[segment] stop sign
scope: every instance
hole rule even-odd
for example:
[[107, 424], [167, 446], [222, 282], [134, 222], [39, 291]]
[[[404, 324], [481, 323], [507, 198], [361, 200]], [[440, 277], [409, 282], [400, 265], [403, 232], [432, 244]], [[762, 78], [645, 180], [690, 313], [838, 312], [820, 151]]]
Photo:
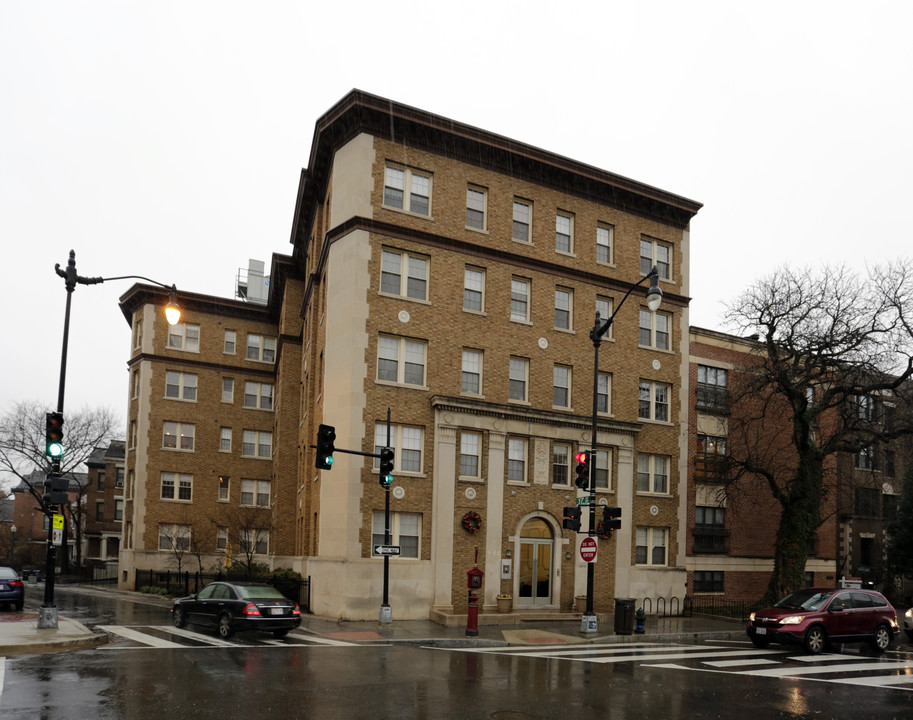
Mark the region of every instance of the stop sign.
[[586, 562], [592, 562], [596, 560], [598, 549], [597, 541], [592, 537], [587, 536], [582, 541], [580, 548], [580, 554], [582, 559]]

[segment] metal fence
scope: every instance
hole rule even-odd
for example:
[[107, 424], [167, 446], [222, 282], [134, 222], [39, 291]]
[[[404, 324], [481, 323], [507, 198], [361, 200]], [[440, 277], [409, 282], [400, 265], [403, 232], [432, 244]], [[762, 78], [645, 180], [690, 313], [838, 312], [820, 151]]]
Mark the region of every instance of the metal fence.
[[646, 614], [661, 617], [691, 617], [696, 614], [732, 618], [747, 618], [748, 614], [760, 607], [756, 600], [736, 600], [714, 596], [686, 596], [682, 598], [672, 596], [668, 598], [660, 596], [655, 598], [644, 597], [637, 606], [643, 608]]

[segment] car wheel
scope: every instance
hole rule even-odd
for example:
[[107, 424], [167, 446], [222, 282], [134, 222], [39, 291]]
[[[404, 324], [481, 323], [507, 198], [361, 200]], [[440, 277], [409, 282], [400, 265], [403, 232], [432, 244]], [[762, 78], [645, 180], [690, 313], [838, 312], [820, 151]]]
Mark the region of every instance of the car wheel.
[[16, 611], [22, 611], [24, 606], [24, 602], [17, 602], [16, 601], [15, 606]]
[[756, 636], [752, 636], [751, 640], [753, 644], [756, 648], [765, 648], [769, 646], [770, 642], [769, 638]]
[[827, 643], [827, 634], [825, 630], [822, 626], [818, 625], [810, 628], [805, 634], [804, 644], [806, 651], [812, 654], [818, 654], [823, 650]]
[[274, 630], [272, 635], [276, 638], [282, 638], [286, 636], [290, 630], [286, 629], [281, 629], [277, 630]]
[[219, 618], [218, 625], [218, 633], [221, 638], [226, 639], [230, 638], [232, 636], [233, 632], [231, 616], [224, 612]]
[[886, 625], [879, 625], [876, 629], [873, 637], [870, 641], [870, 646], [878, 652], [883, 652], [887, 650], [891, 643], [892, 639], [892, 634]]
[[183, 628], [186, 624], [186, 617], [184, 611], [179, 607], [173, 608], [172, 615], [173, 625], [177, 628]]

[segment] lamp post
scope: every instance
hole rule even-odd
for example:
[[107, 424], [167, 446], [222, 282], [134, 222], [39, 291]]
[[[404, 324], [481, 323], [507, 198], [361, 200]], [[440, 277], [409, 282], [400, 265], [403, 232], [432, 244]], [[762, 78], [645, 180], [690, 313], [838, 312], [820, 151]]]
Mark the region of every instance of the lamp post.
[[[596, 536], [596, 461], [598, 405], [599, 357], [599, 348], [603, 337], [612, 325], [616, 315], [635, 288], [650, 280], [650, 285], [646, 296], [648, 308], [653, 312], [661, 305], [662, 293], [658, 283], [659, 277], [658, 268], [654, 265], [650, 272], [629, 288], [609, 317], [603, 322], [597, 310], [594, 327], [589, 331], [594, 348], [593, 401], [591, 437], [591, 456], [589, 464], [589, 518], [588, 537]], [[582, 620], [582, 632], [598, 632], [598, 621], [593, 608], [595, 568], [595, 561], [587, 562], [587, 592], [586, 606]]]
[[[170, 290], [169, 302], [165, 309], [166, 319], [171, 326], [177, 324], [180, 319], [180, 310], [176, 301], [176, 285], [169, 286], [142, 276], [132, 275], [106, 278], [98, 277], [84, 277], [77, 274], [75, 258], [75, 250], [71, 250], [66, 268], [62, 269], [59, 263], [55, 265], [56, 274], [64, 279], [67, 293], [63, 334], [57, 405], [57, 412], [63, 414], [64, 406], [70, 315], [72, 294], [78, 284], [88, 285], [123, 279], [140, 279]], [[56, 562], [56, 547], [53, 542], [53, 519], [57, 505], [43, 503], [43, 510], [49, 523], [46, 562], [46, 574], [44, 599], [38, 621], [38, 629], [58, 629], [57, 609], [54, 603], [54, 577]], [[45, 488], [55, 486], [51, 479], [60, 480], [61, 471], [60, 456], [51, 459], [51, 468]], [[55, 489], [59, 492], [59, 483]]]

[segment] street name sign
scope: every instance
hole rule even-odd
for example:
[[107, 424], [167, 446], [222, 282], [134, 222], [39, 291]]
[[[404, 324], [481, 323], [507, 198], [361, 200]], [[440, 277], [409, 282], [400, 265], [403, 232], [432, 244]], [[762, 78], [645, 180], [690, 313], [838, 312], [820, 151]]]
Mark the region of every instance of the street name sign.
[[588, 506], [589, 504], [589, 497], [587, 496], [584, 496], [576, 498], [576, 505], [579, 506]]

